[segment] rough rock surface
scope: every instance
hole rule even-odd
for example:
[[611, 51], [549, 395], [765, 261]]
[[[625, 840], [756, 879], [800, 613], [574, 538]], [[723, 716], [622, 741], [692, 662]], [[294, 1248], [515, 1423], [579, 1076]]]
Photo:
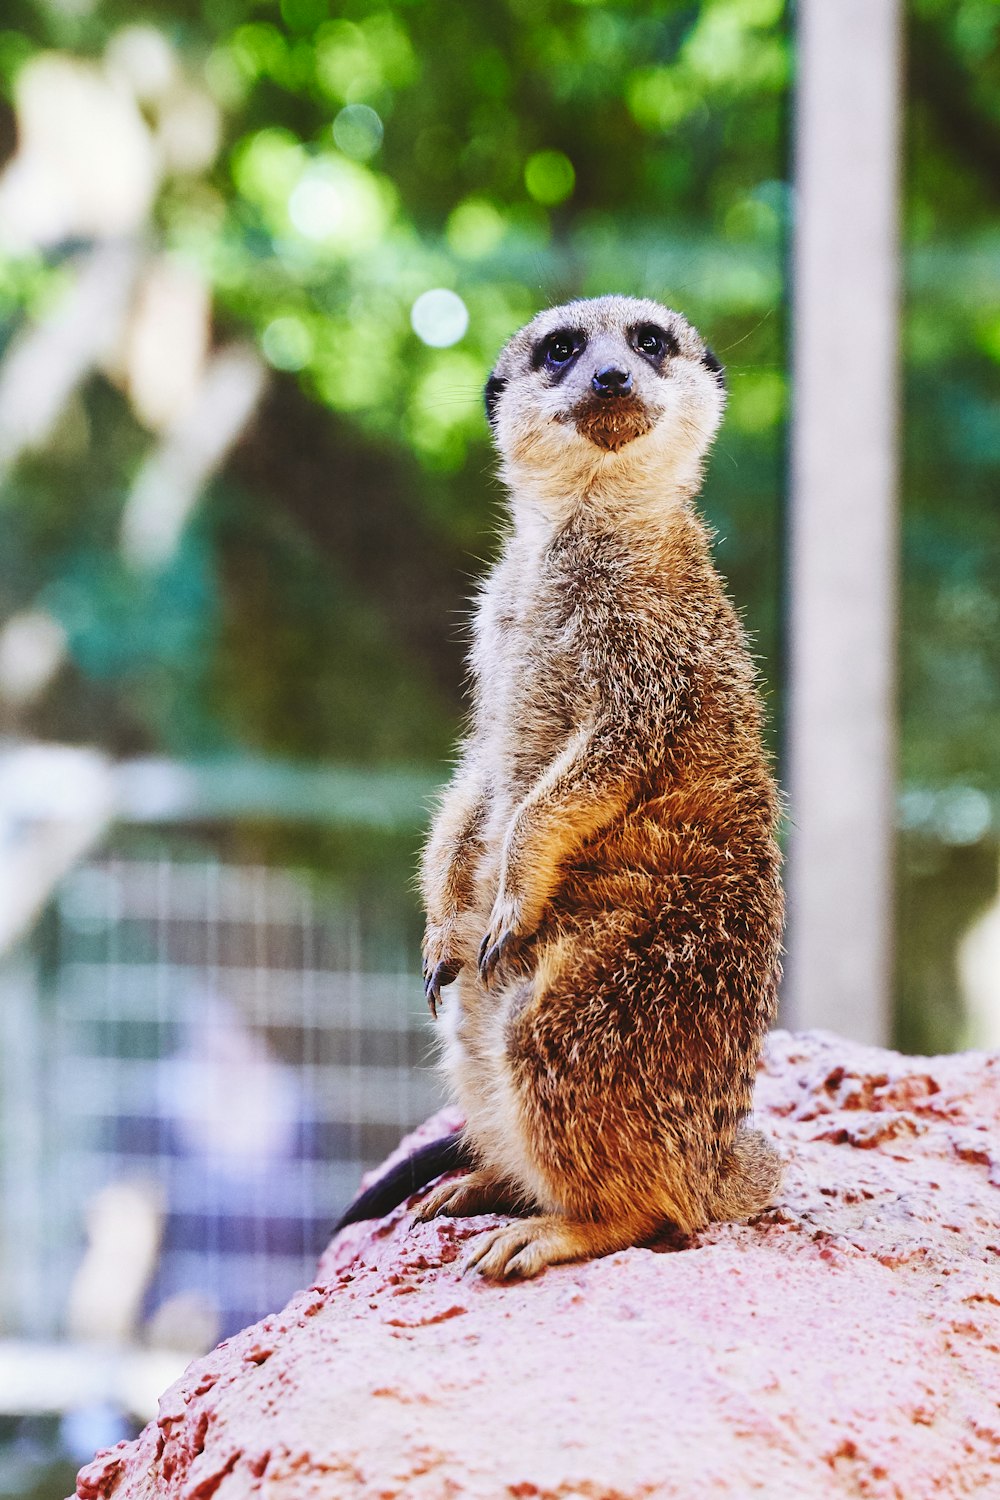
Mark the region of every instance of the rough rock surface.
[[[750, 1226], [715, 1226], [680, 1249], [635, 1249], [590, 1263], [551, 1269], [536, 1281], [496, 1287], [459, 1275], [464, 1243], [494, 1220], [439, 1221], [418, 1227], [403, 1209], [382, 1224], [352, 1226], [334, 1242], [320, 1264], [316, 1285], [191, 1367], [162, 1399], [160, 1417], [134, 1442], [98, 1456], [79, 1476], [80, 1500], [334, 1497], [425, 1500], [465, 1497], [764, 1497], [773, 1500], [858, 1496], [910, 1500], [1000, 1494], [1000, 1055], [906, 1058], [820, 1034], [772, 1036], [759, 1084], [757, 1117], [789, 1159], [781, 1206]], [[422, 1137], [455, 1124], [446, 1112], [421, 1129]]]

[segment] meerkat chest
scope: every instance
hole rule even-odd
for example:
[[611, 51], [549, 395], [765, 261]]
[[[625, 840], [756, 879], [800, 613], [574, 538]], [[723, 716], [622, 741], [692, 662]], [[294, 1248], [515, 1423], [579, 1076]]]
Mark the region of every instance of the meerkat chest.
[[519, 781], [532, 778], [554, 757], [593, 707], [593, 695], [582, 675], [580, 642], [565, 601], [543, 576], [507, 574], [496, 581], [483, 599], [476, 632], [475, 664], [483, 723], [494, 752], [497, 771]]

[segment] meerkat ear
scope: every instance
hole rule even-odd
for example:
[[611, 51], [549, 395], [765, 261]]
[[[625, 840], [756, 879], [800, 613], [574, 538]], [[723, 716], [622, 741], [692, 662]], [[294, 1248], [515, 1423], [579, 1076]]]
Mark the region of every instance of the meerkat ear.
[[484, 390], [484, 399], [487, 417], [491, 427], [495, 427], [496, 409], [500, 397], [507, 384], [507, 379], [497, 376], [495, 372], [490, 375]]
[[706, 346], [700, 362], [711, 372], [722, 389], [726, 390], [726, 382], [725, 369], [711, 349]]

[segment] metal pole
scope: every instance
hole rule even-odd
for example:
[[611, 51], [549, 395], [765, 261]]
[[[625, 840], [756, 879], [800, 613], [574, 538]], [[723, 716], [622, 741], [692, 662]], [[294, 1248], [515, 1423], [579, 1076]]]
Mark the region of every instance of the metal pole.
[[793, 408], [791, 468], [788, 768], [791, 819], [788, 953], [783, 1001], [788, 1025], [825, 1027], [867, 1042], [886, 1043], [890, 1033], [893, 821], [898, 295], [898, 186], [900, 119], [900, 0], [799, 0], [797, 27], [798, 80], [795, 117], [795, 229], [793, 249]]

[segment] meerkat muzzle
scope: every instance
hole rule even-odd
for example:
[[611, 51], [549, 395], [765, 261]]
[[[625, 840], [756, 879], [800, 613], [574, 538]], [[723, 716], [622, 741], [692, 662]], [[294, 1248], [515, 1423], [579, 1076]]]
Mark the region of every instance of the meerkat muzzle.
[[[620, 394], [614, 391], [606, 391], [575, 408], [570, 418], [579, 433], [600, 448], [610, 451], [617, 451], [628, 443], [650, 431], [653, 422], [644, 403], [633, 395], [630, 386]], [[595, 387], [598, 376], [594, 376]]]

